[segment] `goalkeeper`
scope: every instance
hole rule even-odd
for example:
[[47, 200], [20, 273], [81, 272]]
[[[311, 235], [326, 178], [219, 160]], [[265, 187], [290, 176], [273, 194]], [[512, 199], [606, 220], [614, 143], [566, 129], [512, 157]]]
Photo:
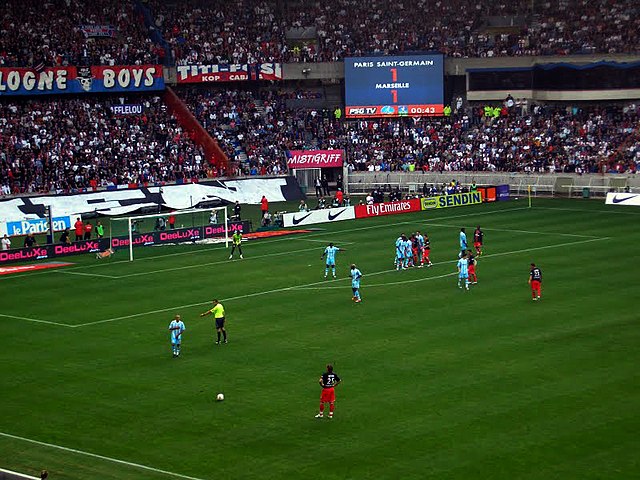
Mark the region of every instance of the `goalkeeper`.
[[240, 259], [243, 259], [242, 249], [241, 247], [242, 237], [242, 233], [241, 231], [237, 231], [233, 233], [232, 238], [232, 248], [231, 253], [229, 257], [229, 259], [233, 259], [233, 256], [236, 249], [237, 248], [240, 255]]

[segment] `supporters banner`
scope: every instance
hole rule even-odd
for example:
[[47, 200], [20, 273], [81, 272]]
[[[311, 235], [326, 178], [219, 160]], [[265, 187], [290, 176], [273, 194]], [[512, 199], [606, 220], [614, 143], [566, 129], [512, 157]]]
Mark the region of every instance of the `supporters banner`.
[[388, 215], [392, 215], [404, 213], [417, 212], [422, 210], [420, 199], [410, 199], [401, 201], [378, 203], [363, 205], [359, 205], [355, 206], [355, 218], [364, 218]]
[[624, 193], [615, 193], [609, 192], [607, 194], [605, 203], [612, 205], [619, 205], [640, 206], [640, 194]]
[[333, 167], [342, 167], [344, 162], [344, 152], [341, 150], [295, 150], [286, 152], [287, 160], [287, 164], [290, 169], [326, 168]]
[[348, 220], [356, 218], [354, 207], [339, 207], [335, 208], [325, 209], [294, 213], [287, 213], [283, 215], [283, 223], [285, 227], [322, 223], [335, 222], [337, 221]]
[[81, 30], [86, 38], [93, 37], [107, 38], [111, 38], [116, 36], [117, 32], [115, 27], [111, 25], [100, 25], [86, 24], [81, 26]]
[[479, 204], [483, 202], [482, 194], [479, 192], [470, 192], [466, 193], [460, 193], [430, 197], [421, 199], [422, 207], [423, 210], [438, 208], [443, 208]]
[[163, 207], [168, 209], [177, 210], [195, 207], [203, 203], [219, 202], [224, 203], [259, 204], [263, 195], [271, 202], [279, 202], [300, 200], [302, 196], [299, 185], [293, 176], [265, 178], [250, 178], [234, 180], [203, 180], [199, 183], [194, 183], [135, 188], [118, 189], [87, 193], [33, 196], [0, 200], [0, 236], [7, 233], [3, 219], [37, 220], [43, 217], [46, 207], [50, 206], [55, 216], [69, 216], [74, 217], [86, 214], [95, 215], [125, 215], [142, 209]]
[[283, 80], [282, 68], [282, 64], [276, 63], [263, 63], [261, 64], [226, 64], [204, 65], [185, 65], [176, 67], [178, 83], [199, 83], [240, 81], [255, 80]]
[[0, 96], [79, 93], [130, 92], [157, 91], [165, 88], [162, 65], [142, 65], [140, 66], [120, 66], [66, 67], [46, 68], [39, 72], [33, 69], [5, 67], [0, 68]]

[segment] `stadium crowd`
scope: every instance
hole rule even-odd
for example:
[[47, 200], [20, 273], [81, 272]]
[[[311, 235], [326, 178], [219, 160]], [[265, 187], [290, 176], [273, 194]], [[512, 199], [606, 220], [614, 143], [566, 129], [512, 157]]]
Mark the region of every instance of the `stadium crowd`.
[[[318, 45], [305, 46], [287, 50], [287, 61], [337, 61], [346, 56], [356, 56], [368, 54], [400, 54], [411, 51], [440, 51], [451, 57], [476, 57], [579, 54], [584, 53], [627, 53], [640, 51], [640, 5], [633, 0], [567, 0], [556, 2], [535, 2], [535, 11], [530, 11], [530, 2], [497, 2], [461, 0], [441, 1], [418, 0], [411, 3], [397, 2], [392, 9], [382, 0], [338, 0], [334, 2], [318, 2], [311, 6], [306, 2], [298, 2], [297, 7], [287, 11], [287, 26], [313, 26], [317, 27]], [[520, 26], [515, 25], [510, 28], [492, 29], [485, 24], [488, 17], [518, 16], [526, 21]]]
[[240, 163], [239, 152], [247, 152], [245, 174], [279, 173], [285, 169], [283, 150], [308, 149], [345, 149], [352, 169], [376, 171], [455, 171], [570, 172], [585, 173], [601, 171], [603, 158], [609, 171], [634, 173], [640, 161], [640, 145], [632, 140], [640, 120], [640, 111], [635, 105], [624, 107], [554, 107], [539, 105], [523, 108], [496, 108], [496, 114], [489, 115], [484, 108], [462, 108], [448, 117], [436, 118], [360, 120], [344, 120], [328, 110], [298, 109], [287, 108], [286, 100], [291, 94], [272, 91], [255, 92], [236, 90], [206, 91], [188, 90], [183, 93], [187, 102], [210, 132], [226, 145], [231, 158]]
[[159, 97], [147, 96], [134, 96], [127, 98], [127, 102], [143, 104], [144, 112], [139, 115], [116, 115], [111, 110], [111, 105], [119, 103], [120, 98], [108, 96], [84, 96], [76, 98], [37, 99], [4, 101], [0, 103], [0, 190], [3, 194], [60, 191], [135, 183], [139, 184], [206, 177], [208, 167], [202, 151], [182, 129]]
[[[640, 4], [633, 0], [564, 0], [556, 2], [498, 2], [465, 0], [398, 2], [391, 9], [384, 0], [337, 0], [330, 2], [291, 1], [283, 5], [271, 0], [243, 0], [239, 2], [226, 2], [218, 0], [186, 0], [182, 2], [151, 0], [144, 2], [155, 24], [150, 28], [161, 34], [171, 52], [151, 40], [150, 30], [144, 25], [142, 12], [133, 1], [85, 0], [6, 0], [0, 15], [0, 66], [39, 67], [72, 65], [131, 65], [147, 63], [162, 63], [167, 53], [179, 64], [217, 63], [304, 62], [337, 61], [345, 57], [369, 54], [400, 54], [413, 51], [440, 51], [452, 57], [475, 57], [578, 54], [583, 53], [636, 53], [640, 51]], [[492, 28], [487, 19], [507, 16], [519, 19], [508, 28]], [[311, 37], [298, 40], [287, 38], [286, 33], [297, 29], [312, 31]], [[102, 29], [101, 35], [94, 33], [95, 28]]]
[[[147, 31], [139, 17], [134, 11], [134, 4], [129, 1], [94, 0], [90, 2], [82, 0], [49, 0], [45, 2], [34, 0], [5, 0], [0, 11], [0, 66], [41, 68], [53, 66], [120, 65], [134, 65], [159, 62], [165, 52], [150, 40]], [[96, 28], [102, 33], [97, 33]]]
[[149, 5], [155, 19], [155, 25], [167, 41], [178, 64], [254, 63], [281, 61], [284, 42], [283, 25], [276, 13], [275, 4], [262, 0], [220, 1], [192, 0], [170, 3], [160, 0], [152, 0]]
[[[562, 172], [586, 173], [603, 171], [635, 173], [640, 165], [640, 142], [637, 137], [640, 111], [635, 105], [621, 106], [559, 107], [532, 105], [527, 108], [462, 108], [440, 118], [346, 120], [329, 110], [287, 107], [287, 98], [314, 98], [315, 92], [283, 92], [275, 90], [209, 89], [189, 87], [177, 91], [197, 119], [219, 143], [240, 175], [264, 175], [286, 173], [285, 151], [300, 149], [345, 149], [351, 171], [461, 171]], [[140, 184], [206, 177], [211, 174], [203, 152], [180, 126], [158, 96], [132, 96], [125, 101], [144, 105], [144, 113], [137, 115], [115, 115], [109, 107], [122, 99], [111, 96], [87, 97], [5, 101], [0, 103], [0, 190], [1, 194], [58, 191], [135, 183]]]

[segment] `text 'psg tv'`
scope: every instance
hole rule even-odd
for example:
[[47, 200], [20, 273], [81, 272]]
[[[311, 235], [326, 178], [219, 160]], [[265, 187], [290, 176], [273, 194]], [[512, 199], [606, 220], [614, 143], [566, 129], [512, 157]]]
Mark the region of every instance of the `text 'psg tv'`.
[[345, 59], [345, 114], [347, 118], [358, 118], [439, 116], [443, 114], [444, 102], [443, 82], [444, 68], [444, 57], [439, 54], [423, 55], [374, 57], [351, 57]]

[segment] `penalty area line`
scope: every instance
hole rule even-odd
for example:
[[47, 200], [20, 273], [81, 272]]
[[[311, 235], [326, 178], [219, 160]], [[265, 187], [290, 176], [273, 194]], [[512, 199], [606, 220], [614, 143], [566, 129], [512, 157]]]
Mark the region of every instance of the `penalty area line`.
[[[210, 304], [210, 300], [191, 304], [175, 306], [146, 312], [142, 312], [129, 315], [95, 321], [71, 326], [76, 328], [114, 322], [116, 321], [140, 317], [182, 309], [195, 307]], [[306, 284], [283, 287], [271, 290], [256, 292], [232, 297], [222, 298], [221, 302], [237, 300], [276, 293], [288, 291], [292, 291], [340, 281], [346, 279], [342, 278], [341, 279], [323, 280]], [[480, 258], [486, 258], [502, 256], [560, 247], [607, 240], [609, 237], [588, 239], [536, 247], [505, 252], [500, 252], [481, 256]], [[368, 277], [396, 272], [396, 268], [370, 273], [365, 273], [365, 277]], [[457, 263], [457, 260], [437, 262], [433, 265]]]
[[93, 453], [49, 443], [15, 435], [9, 434], [4, 432], [0, 432], [0, 436], [33, 444], [67, 452], [99, 459], [109, 462], [127, 466], [156, 473], [165, 474], [163, 475], [189, 480], [205, 480], [200, 478], [186, 475], [156, 468], [141, 464], [122, 460]]
[[75, 328], [77, 325], [72, 325], [56, 322], [39, 319], [33, 318], [0, 313], [0, 317], [12, 319], [24, 320], [29, 322], [46, 324], [53, 325], [70, 328]]
[[[434, 280], [452, 276], [458, 275], [458, 272], [452, 272], [436, 276], [425, 277], [417, 279], [413, 279], [390, 282], [373, 284], [366, 284], [365, 287], [367, 288], [374, 287], [389, 286], [403, 284], [420, 282]], [[344, 290], [346, 286], [326, 286], [310, 287], [302, 286], [300, 287], [296, 287], [295, 290], [320, 290], [339, 289]]]

